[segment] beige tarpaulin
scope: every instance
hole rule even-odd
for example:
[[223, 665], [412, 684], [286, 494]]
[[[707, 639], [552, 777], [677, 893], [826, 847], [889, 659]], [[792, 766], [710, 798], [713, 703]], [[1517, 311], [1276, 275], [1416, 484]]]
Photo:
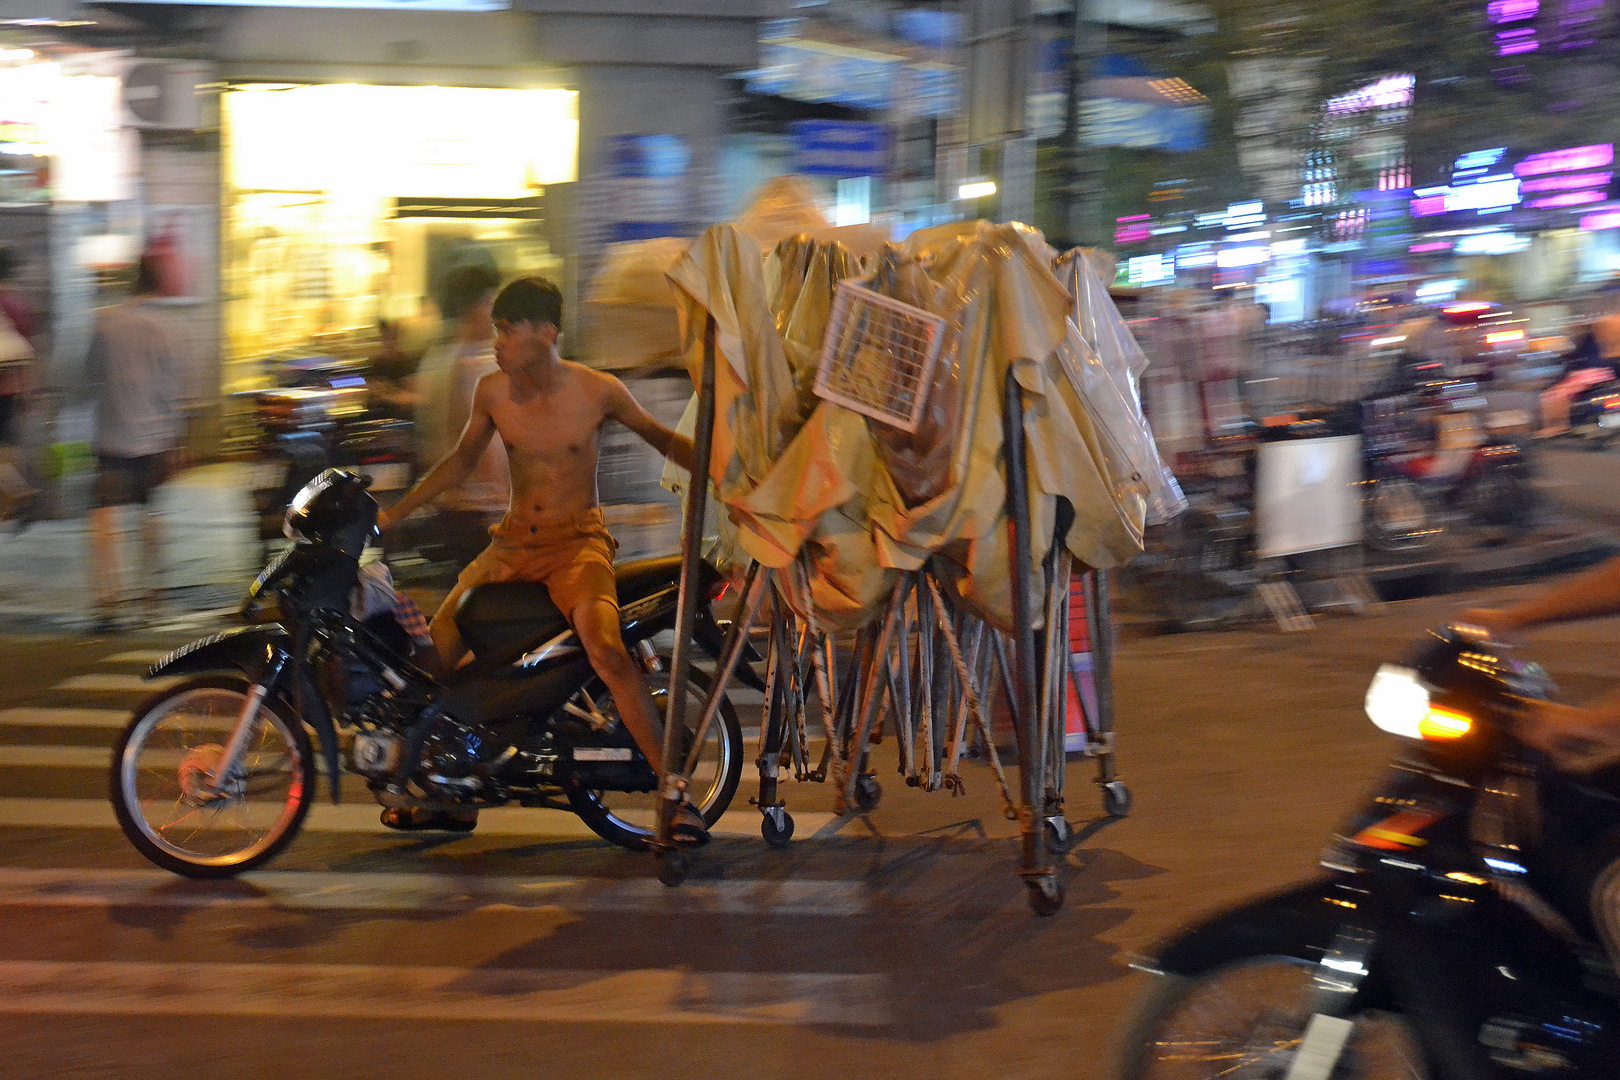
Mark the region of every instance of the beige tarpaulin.
[[909, 436], [808, 394], [836, 283], [854, 264], [842, 245], [789, 240], [764, 260], [736, 226], [714, 226], [672, 268], [689, 371], [700, 374], [705, 316], [717, 323], [717, 412], [711, 475], [743, 551], [770, 567], [785, 567], [803, 552], [813, 570], [811, 584], [817, 619], [824, 626], [861, 626], [881, 608], [895, 571], [915, 569], [937, 554], [961, 596], [997, 625], [1010, 626], [1011, 610], [1002, 454], [1002, 386], [1012, 369], [1025, 395], [1034, 559], [1041, 559], [1051, 544], [1058, 498], [1069, 499], [1077, 512], [1064, 544], [1088, 566], [1114, 566], [1139, 551], [1145, 499], [1113, 482], [1106, 446], [1059, 351], [1069, 338], [1074, 298], [1052, 270], [1053, 253], [1037, 232], [1021, 226], [966, 223], [916, 233], [903, 248], [887, 248], [867, 275], [870, 288], [944, 316], [950, 331], [942, 370], [932, 389], [925, 424]]
[[668, 270], [678, 261], [690, 241], [679, 236], [609, 244], [600, 267], [590, 281], [582, 307], [583, 359], [591, 367], [619, 371], [645, 371], [676, 366], [683, 361], [675, 308], [675, 298], [667, 279]]

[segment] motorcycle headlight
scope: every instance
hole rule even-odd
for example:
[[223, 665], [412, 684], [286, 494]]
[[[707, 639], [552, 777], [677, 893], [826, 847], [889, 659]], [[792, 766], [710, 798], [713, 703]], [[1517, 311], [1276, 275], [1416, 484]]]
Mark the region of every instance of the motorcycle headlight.
[[1427, 688], [1412, 669], [1387, 664], [1380, 666], [1367, 691], [1364, 706], [1369, 719], [1381, 730], [1404, 738], [1421, 739], [1421, 723], [1429, 710], [1430, 695]]
[[1376, 727], [1397, 736], [1417, 740], [1446, 741], [1458, 739], [1468, 734], [1472, 727], [1471, 717], [1457, 710], [1433, 705], [1428, 687], [1412, 669], [1387, 664], [1380, 667], [1368, 689], [1365, 701], [1365, 711]]

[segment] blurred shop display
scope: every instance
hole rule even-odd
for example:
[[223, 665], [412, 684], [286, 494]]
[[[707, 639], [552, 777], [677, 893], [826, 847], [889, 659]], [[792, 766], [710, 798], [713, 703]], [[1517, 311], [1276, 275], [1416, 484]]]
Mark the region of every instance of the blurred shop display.
[[[360, 84], [232, 87], [220, 101], [226, 142], [225, 389], [232, 393], [263, 385], [258, 358], [330, 339], [358, 339], [380, 318], [430, 327], [437, 319], [434, 291], [448, 270], [460, 262], [483, 261], [508, 278], [527, 272], [560, 277], [561, 260], [548, 241], [545, 188], [575, 179], [578, 128], [575, 91], [366, 85]], [[519, 129], [510, 124], [514, 114], [527, 118]]]

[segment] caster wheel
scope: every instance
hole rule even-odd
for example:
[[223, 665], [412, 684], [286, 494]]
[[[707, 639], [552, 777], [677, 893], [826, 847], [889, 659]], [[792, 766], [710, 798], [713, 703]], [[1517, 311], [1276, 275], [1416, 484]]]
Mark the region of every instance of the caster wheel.
[[690, 871], [690, 860], [686, 853], [678, 849], [670, 849], [661, 855], [658, 878], [665, 886], [674, 887], [683, 883]]
[[1123, 817], [1128, 815], [1132, 807], [1132, 798], [1129, 790], [1122, 781], [1114, 780], [1103, 785], [1103, 806], [1105, 813], [1113, 817]]
[[761, 834], [767, 844], [775, 848], [784, 848], [788, 846], [794, 833], [794, 818], [783, 809], [777, 808], [764, 811], [761, 826]]
[[882, 787], [873, 774], [864, 772], [856, 781], [854, 792], [854, 802], [857, 809], [863, 813], [868, 813], [875, 809], [880, 803], [882, 794]]
[[1062, 908], [1065, 897], [1063, 887], [1051, 876], [1028, 882], [1030, 906], [1036, 915], [1043, 916], [1055, 915]]
[[1077, 841], [1077, 834], [1068, 821], [1062, 816], [1054, 816], [1045, 818], [1045, 841], [1047, 849], [1055, 854], [1066, 855], [1071, 851]]

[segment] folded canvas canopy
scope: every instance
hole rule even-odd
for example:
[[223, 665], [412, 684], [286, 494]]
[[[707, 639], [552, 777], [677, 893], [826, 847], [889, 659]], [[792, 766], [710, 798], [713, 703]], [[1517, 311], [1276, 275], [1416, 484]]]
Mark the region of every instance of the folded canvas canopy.
[[838, 282], [859, 272], [857, 255], [839, 241], [789, 235], [762, 257], [757, 236], [736, 224], [714, 225], [694, 242], [670, 270], [686, 362], [695, 379], [701, 369], [705, 320], [715, 319], [718, 366], [711, 478], [723, 509], [719, 558], [782, 568], [801, 558], [810, 573], [782, 575], [790, 603], [825, 627], [860, 627], [882, 608], [895, 575], [931, 560], [966, 602], [998, 627], [1012, 625], [1003, 457], [1002, 386], [1010, 369], [1023, 389], [1034, 558], [1039, 562], [1052, 544], [1060, 498], [1074, 506], [1074, 518], [1060, 542], [1089, 567], [1115, 567], [1138, 552], [1151, 503], [1159, 515], [1174, 512], [1179, 495], [1158, 457], [1136, 398], [1136, 379], [1145, 360], [1084, 257], [1060, 261], [1038, 232], [1024, 226], [969, 222], [926, 230], [868, 259], [862, 283], [881, 294], [943, 317], [948, 331], [943, 360], [935, 367], [922, 424], [914, 434], [894, 429], [813, 394], [815, 370]]

